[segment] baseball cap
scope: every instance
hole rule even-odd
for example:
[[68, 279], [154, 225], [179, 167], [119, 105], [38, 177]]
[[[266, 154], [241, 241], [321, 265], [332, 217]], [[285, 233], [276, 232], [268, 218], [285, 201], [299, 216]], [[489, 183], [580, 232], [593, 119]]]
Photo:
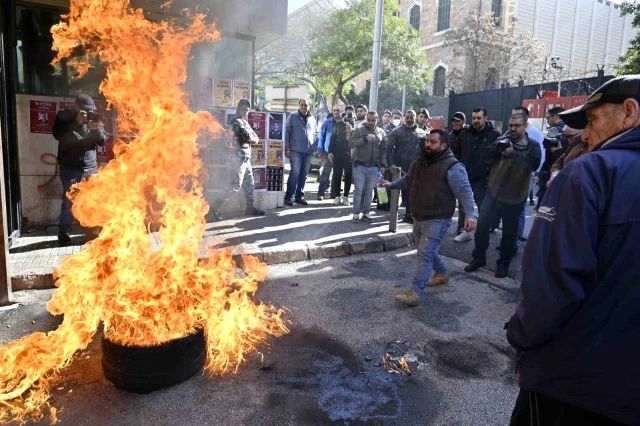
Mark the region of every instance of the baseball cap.
[[401, 111], [397, 109], [394, 109], [393, 112], [393, 114], [402, 116], [403, 115]]
[[457, 112], [455, 113], [454, 113], [451, 119], [451, 121], [459, 121], [466, 120], [466, 117], [464, 113], [462, 112]]
[[607, 103], [621, 104], [627, 99], [631, 98], [640, 102], [640, 75], [626, 75], [608, 81], [593, 92], [584, 104], [575, 108], [566, 111], [559, 114], [559, 116], [564, 122], [568, 126], [574, 129], [584, 129], [588, 123], [586, 111]]
[[86, 95], [78, 95], [75, 100], [75, 104], [80, 108], [84, 110], [96, 110], [97, 108], [93, 100], [90, 96]]

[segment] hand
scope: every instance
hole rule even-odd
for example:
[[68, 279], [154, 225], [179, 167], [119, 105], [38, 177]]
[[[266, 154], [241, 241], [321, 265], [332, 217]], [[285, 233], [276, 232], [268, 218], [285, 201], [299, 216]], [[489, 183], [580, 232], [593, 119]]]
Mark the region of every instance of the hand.
[[508, 142], [508, 147], [503, 151], [502, 155], [505, 156], [510, 156], [513, 151], [513, 144], [510, 142]]
[[466, 218], [465, 221], [464, 225], [464, 229], [468, 232], [472, 232], [476, 229], [476, 225], [477, 223], [475, 218]]
[[292, 151], [288, 150], [286, 151], [285, 152], [285, 157], [290, 159], [291, 157], [291, 152]]
[[371, 134], [367, 136], [367, 140], [371, 143], [372, 142], [376, 139], [376, 136]]
[[97, 130], [100, 126], [101, 128], [101, 123], [97, 123], [92, 121], [89, 121], [88, 124], [89, 129], [92, 130]]
[[391, 183], [385, 180], [381, 180], [383, 181], [380, 181], [379, 186], [381, 187], [388, 188], [386, 189], [390, 188], [391, 184]]
[[346, 123], [346, 127], [345, 127], [347, 132], [351, 132], [353, 129], [354, 128], [350, 125], [352, 124]]
[[385, 169], [384, 167], [380, 167], [380, 173], [384, 174], [385, 173]]
[[331, 162], [333, 162], [333, 159], [334, 157], [332, 153], [329, 153], [328, 156], [328, 160]]

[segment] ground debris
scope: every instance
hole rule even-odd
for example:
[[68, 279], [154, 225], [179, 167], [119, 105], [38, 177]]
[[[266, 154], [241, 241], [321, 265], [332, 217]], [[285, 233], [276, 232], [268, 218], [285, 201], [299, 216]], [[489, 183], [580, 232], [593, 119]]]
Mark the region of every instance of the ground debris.
[[412, 373], [404, 357], [393, 357], [387, 352], [382, 358], [382, 362], [386, 370], [391, 373], [395, 373], [403, 375], [411, 375]]

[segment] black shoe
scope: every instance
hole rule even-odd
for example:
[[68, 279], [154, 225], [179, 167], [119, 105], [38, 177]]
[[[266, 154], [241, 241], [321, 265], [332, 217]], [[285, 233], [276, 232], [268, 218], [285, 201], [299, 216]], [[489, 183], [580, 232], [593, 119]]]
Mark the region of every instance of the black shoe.
[[64, 247], [65, 247], [71, 244], [71, 239], [69, 235], [65, 233], [62, 233], [58, 235], [58, 238], [59, 246]]
[[263, 216], [265, 215], [265, 211], [264, 211], [252, 206], [253, 207], [249, 207], [245, 210], [245, 214], [247, 215], [254, 216]]
[[216, 210], [210, 209], [210, 210], [205, 216], [205, 220], [207, 223], [220, 221], [223, 220], [218, 211]]
[[509, 265], [502, 264], [498, 264], [497, 267], [497, 269], [495, 273], [495, 277], [498, 278], [502, 278], [507, 277], [509, 268]]
[[286, 200], [285, 198], [284, 203], [285, 205], [289, 206], [293, 206], [293, 202], [290, 200]]
[[474, 259], [473, 259], [471, 263], [469, 264], [464, 268], [465, 272], [473, 272], [482, 267], [486, 265], [486, 261], [482, 261]]
[[413, 219], [412, 215], [405, 215], [402, 220], [402, 222], [412, 224], [414, 223], [414, 219]]
[[308, 205], [308, 202], [303, 198], [299, 198], [301, 199], [297, 199], [296, 198], [295, 203], [302, 205]]
[[529, 204], [530, 206], [534, 206], [535, 204], [536, 203], [532, 200], [530, 200]]
[[390, 204], [388, 203], [384, 203], [386, 204], [377, 204], [376, 209], [377, 210], [386, 211], [390, 211]]

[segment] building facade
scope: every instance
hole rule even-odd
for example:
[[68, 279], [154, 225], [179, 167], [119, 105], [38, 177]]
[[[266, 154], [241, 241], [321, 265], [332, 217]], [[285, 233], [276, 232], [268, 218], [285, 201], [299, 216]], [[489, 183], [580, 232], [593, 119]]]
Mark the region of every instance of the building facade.
[[[447, 74], [454, 68], [465, 70], [466, 57], [454, 55], [452, 46], [444, 46], [446, 32], [459, 27], [469, 13], [491, 14], [500, 18], [499, 25], [506, 34], [512, 31], [511, 22], [516, 18], [517, 28], [530, 30], [535, 39], [542, 41], [546, 47], [548, 66], [548, 81], [582, 78], [596, 76], [599, 67], [611, 75], [621, 55], [625, 53], [636, 32], [632, 25], [632, 17], [621, 17], [619, 3], [605, 0], [399, 0], [402, 14], [421, 33], [423, 48], [434, 67], [433, 93], [439, 96], [447, 93]], [[517, 74], [517, 66], [509, 72]]]

